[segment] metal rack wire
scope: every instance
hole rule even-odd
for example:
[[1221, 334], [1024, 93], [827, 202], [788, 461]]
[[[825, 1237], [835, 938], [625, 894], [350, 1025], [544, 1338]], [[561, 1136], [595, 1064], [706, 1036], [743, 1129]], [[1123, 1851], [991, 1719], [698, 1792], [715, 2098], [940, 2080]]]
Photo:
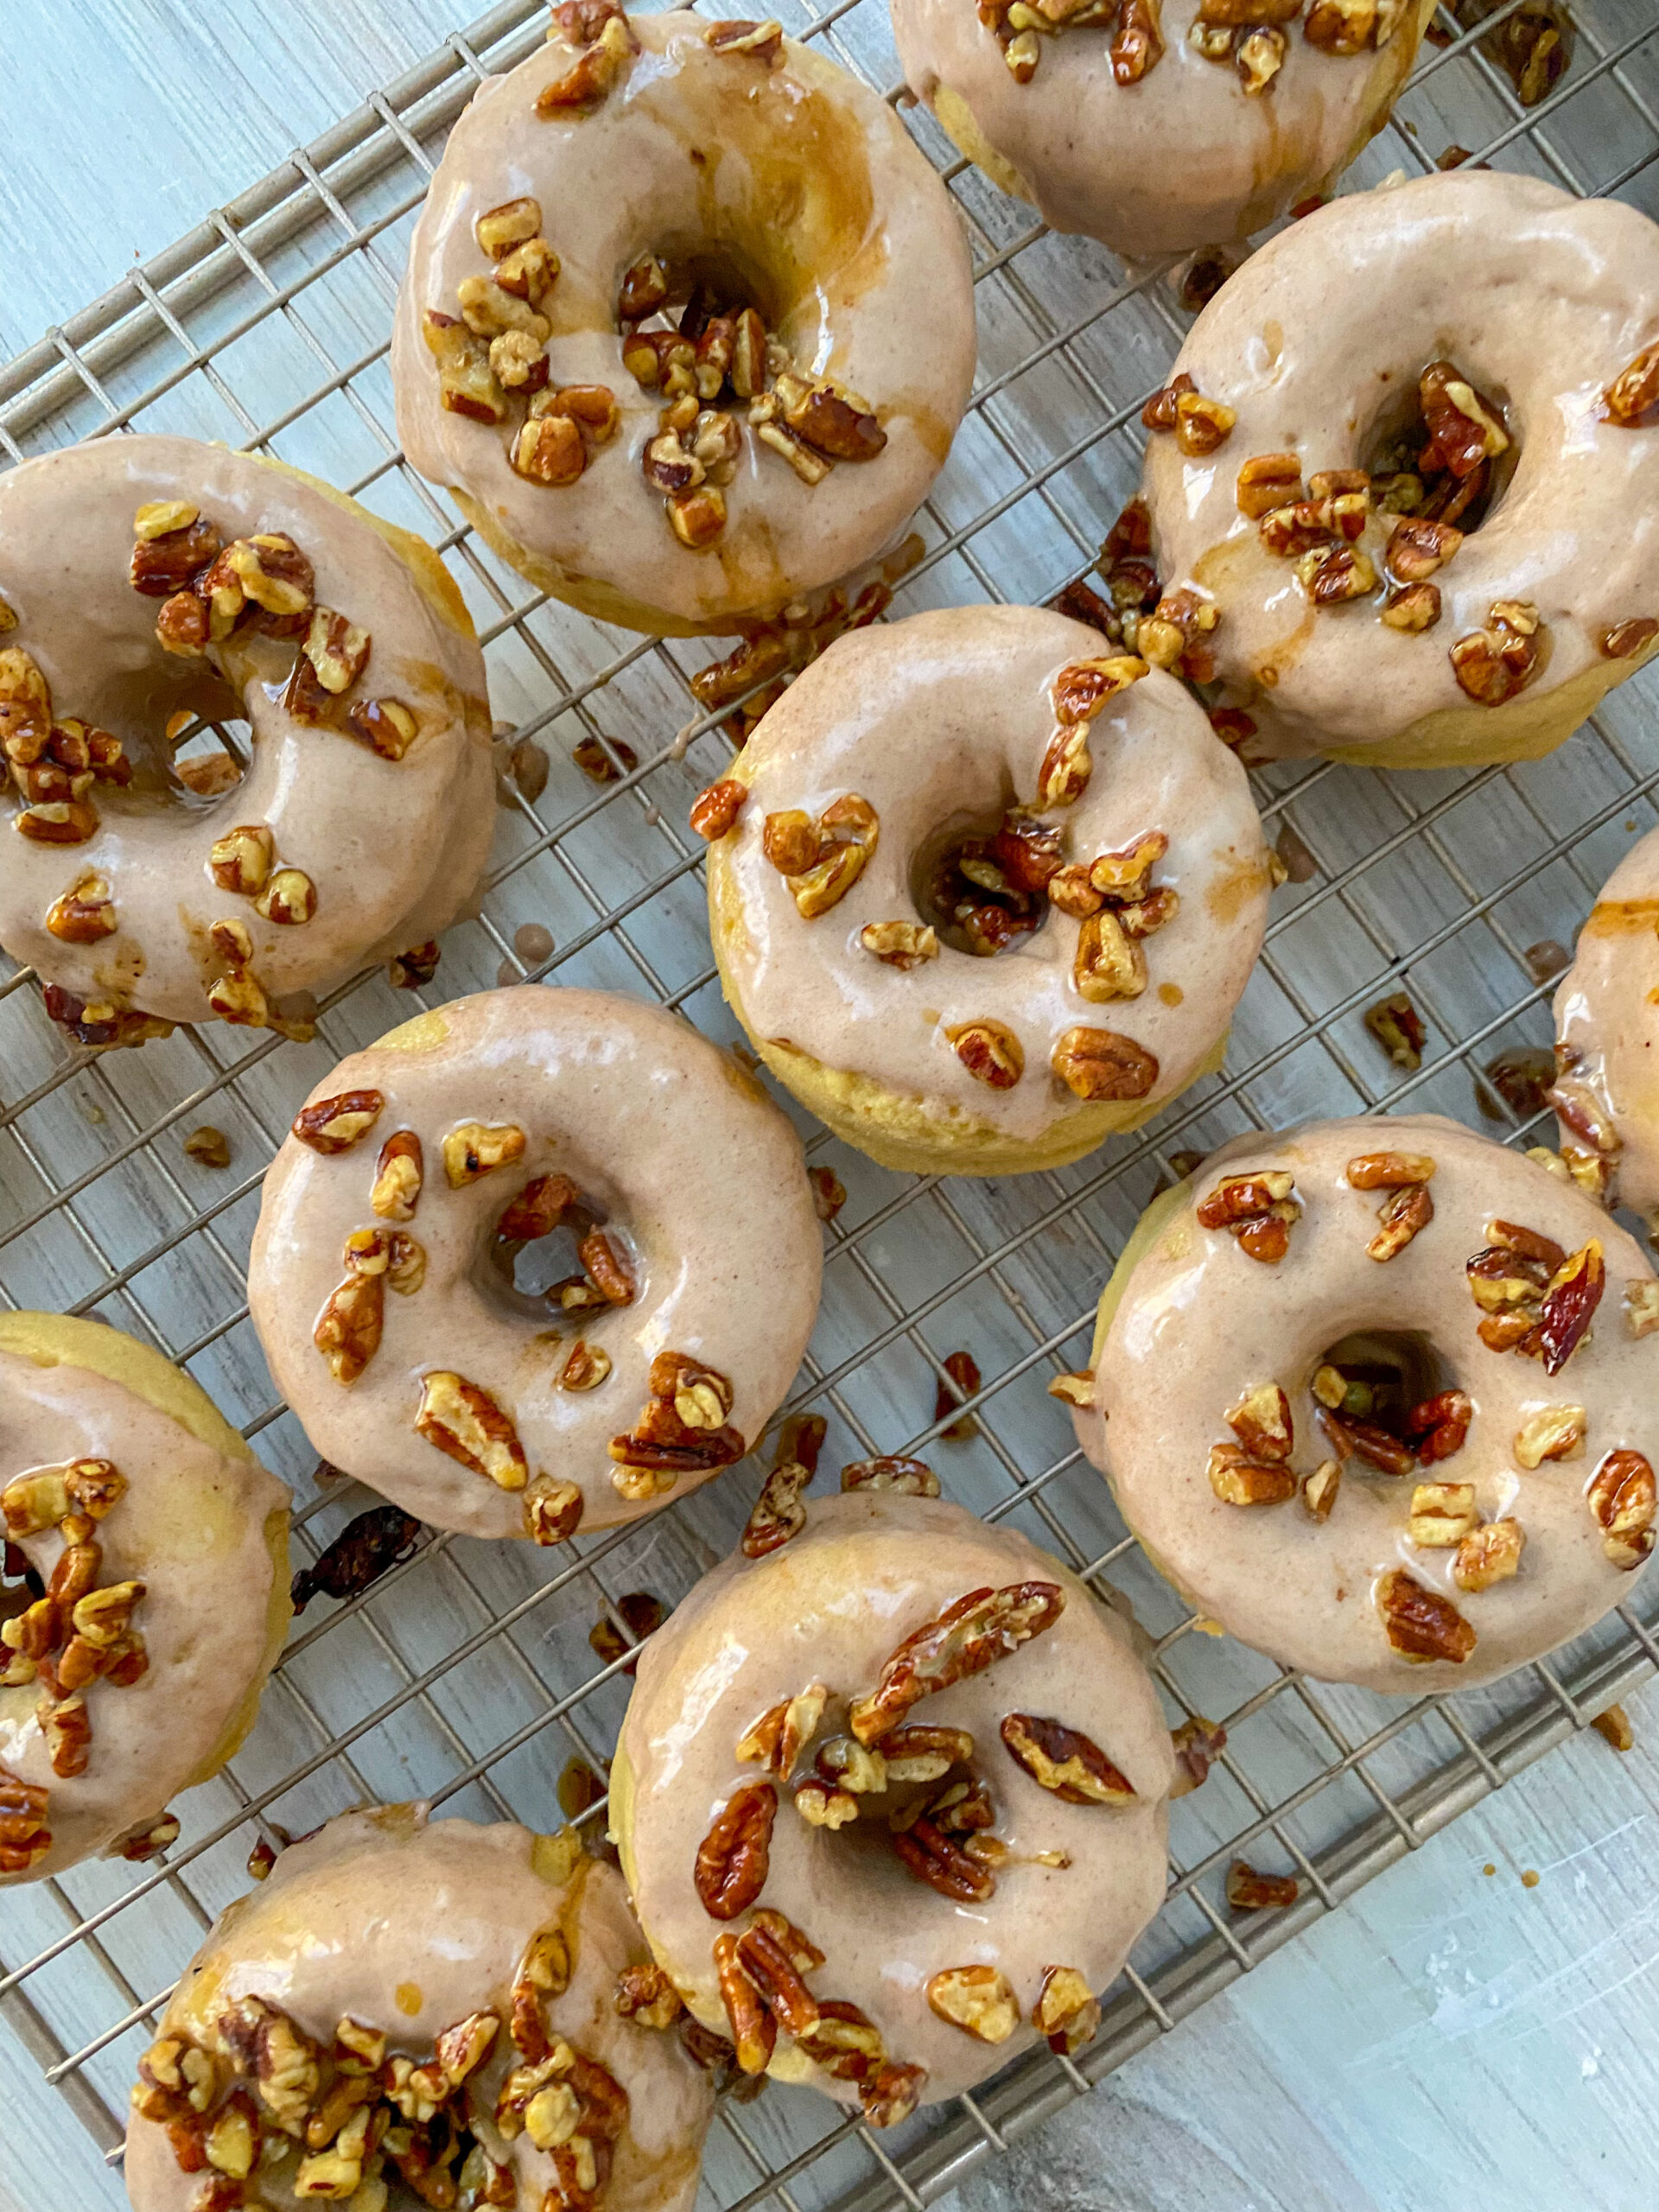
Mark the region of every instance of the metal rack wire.
[[[815, 1161], [836, 1168], [849, 1195], [828, 1235], [825, 1306], [794, 1401], [829, 1416], [830, 1452], [925, 1451], [951, 1494], [990, 1518], [1008, 1517], [1090, 1579], [1128, 1593], [1153, 1637], [1172, 1720], [1198, 1710], [1227, 1723], [1230, 1748], [1205, 1789], [1174, 1808], [1169, 1899], [1109, 2001], [1101, 2039], [1073, 2061], [1039, 2051], [973, 2095], [878, 2138], [804, 2091], [723, 2103], [705, 2163], [705, 2202], [723, 2209], [916, 2206], [1113, 2066], [1659, 1667], [1659, 1592], [1633, 1599], [1579, 1644], [1485, 1692], [1408, 1702], [1313, 1683], [1205, 1633], [1128, 1540], [1043, 1385], [1084, 1358], [1099, 1284], [1173, 1154], [1308, 1114], [1402, 1108], [1446, 1111], [1515, 1142], [1537, 1136], [1492, 1061], [1548, 1044], [1549, 939], [1567, 944], [1618, 855], [1655, 819], [1656, 686], [1637, 678], [1550, 760], [1507, 770], [1398, 777], [1302, 765], [1260, 774], [1257, 797], [1291, 868], [1223, 1071], [1133, 1138], [1065, 1171], [988, 1185], [888, 1175], [800, 1120]], [[508, 779], [484, 913], [451, 935], [426, 1004], [528, 975], [645, 994], [734, 1044], [709, 960], [689, 799], [728, 757], [728, 741], [686, 682], [709, 648], [608, 632], [528, 591], [403, 464], [391, 428], [386, 327], [409, 226], [445, 132], [484, 74], [521, 59], [541, 38], [541, 0], [510, 0], [0, 373], [0, 446], [8, 464], [75, 438], [152, 427], [226, 439], [315, 470], [437, 543], [478, 618], [502, 723], [546, 752], [551, 773], [533, 802]], [[435, 1535], [368, 1592], [298, 1622], [248, 1745], [220, 1778], [182, 1801], [180, 1840], [153, 1866], [94, 1865], [4, 1897], [0, 2006], [78, 2119], [114, 2159], [132, 2069], [175, 1975], [218, 1909], [245, 1887], [247, 1852], [362, 1800], [424, 1795], [448, 1811], [603, 1827], [603, 1764], [626, 1697], [629, 1593], [673, 1604], [734, 1540], [754, 1484], [739, 1470], [641, 1525], [551, 1555]], [[205, 1029], [111, 1058], [65, 1058], [29, 971], [0, 979], [0, 1300], [100, 1314], [187, 1365], [294, 1485], [302, 1564], [369, 1500], [326, 1478], [269, 1382], [246, 1317], [242, 1269], [263, 1168], [295, 1108], [328, 1066], [410, 1011], [380, 975], [360, 977], [323, 1005], [315, 1045]], [[961, 209], [976, 256], [982, 367], [971, 409], [919, 524], [926, 548], [894, 611], [980, 598], [1039, 602], [1084, 569], [1138, 474], [1138, 412], [1190, 320], [1168, 268], [1123, 266], [1091, 243], [1054, 238], [954, 155], [924, 111], [905, 108]], [[1488, 45], [1522, 0], [1505, 0], [1478, 27], [1433, 46], [1348, 188], [1433, 168], [1446, 146], [1659, 212], [1659, 26], [1649, 0], [1574, 0], [1573, 63], [1543, 101], [1524, 111]], [[820, 16], [786, 3], [784, 24], [886, 91], [899, 77], [879, 0], [841, 0]], [[1240, 1853], [1297, 1873], [1295, 1906], [1236, 1922], [1222, 1900], [1225, 1866]], [[1421, 1066], [1393, 1066], [1363, 1025], [1370, 1004], [1403, 987], [1429, 1025]], [[932, 1410], [946, 1356], [962, 1348], [979, 1363], [970, 1439], [947, 1440]], [[209, 1115], [232, 1140], [228, 1176], [186, 1155], [181, 1140]]]

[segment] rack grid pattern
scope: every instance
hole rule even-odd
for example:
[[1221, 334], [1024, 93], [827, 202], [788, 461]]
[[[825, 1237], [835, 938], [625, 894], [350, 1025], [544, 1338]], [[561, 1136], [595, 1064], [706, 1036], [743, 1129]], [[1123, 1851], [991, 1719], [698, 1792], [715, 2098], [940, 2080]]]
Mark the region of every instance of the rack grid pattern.
[[[841, 1176], [849, 1200], [826, 1232], [825, 1304], [792, 1404], [828, 1416], [827, 1465], [881, 1450], [923, 1452], [963, 1503], [1021, 1527], [1096, 1584], [1129, 1597], [1150, 1635], [1172, 1722], [1196, 1712], [1226, 1723], [1230, 1746], [1204, 1789], [1174, 1807], [1167, 1903], [1111, 1993], [1100, 2040], [1072, 2060], [1039, 2050], [982, 2088], [880, 2137], [806, 2091], [725, 2097], [709, 2145], [702, 2201], [721, 2211], [918, 2207], [1659, 1668], [1659, 1591], [1633, 1597], [1590, 1637], [1487, 1691], [1408, 1701], [1313, 1683], [1205, 1632], [1128, 1539], [1045, 1383], [1085, 1360], [1097, 1290], [1172, 1155], [1314, 1113], [1441, 1110], [1520, 1145], [1548, 1137], [1512, 1079], [1549, 1041], [1550, 941], [1567, 945], [1614, 861], [1656, 817], [1659, 681], [1627, 684], [1551, 760], [1502, 771], [1391, 776], [1303, 763], [1258, 773], [1257, 798], [1290, 870], [1224, 1067], [1136, 1135], [1065, 1171], [985, 1185], [887, 1174], [797, 1115], [812, 1160]], [[524, 58], [543, 35], [540, 0], [510, 0], [0, 373], [0, 466], [83, 437], [144, 427], [219, 438], [311, 468], [438, 545], [479, 621], [503, 744], [534, 741], [550, 771], [533, 801], [505, 774], [496, 858], [481, 917], [452, 931], [424, 1004], [525, 977], [619, 988], [669, 1005], [737, 1049], [709, 961], [690, 796], [721, 771], [731, 742], [687, 682], [714, 647], [612, 632], [526, 589], [403, 462], [392, 429], [386, 330], [408, 232], [445, 133], [483, 76]], [[361, 1598], [316, 1603], [296, 1626], [251, 1739], [222, 1777], [183, 1801], [179, 1841], [149, 1866], [98, 1864], [7, 1895], [0, 1929], [0, 2007], [73, 2113], [116, 2161], [127, 2086], [173, 1979], [217, 1911], [246, 1886], [246, 1856], [358, 1802], [423, 1796], [447, 1811], [550, 1826], [573, 1812], [602, 1848], [604, 1764], [626, 1701], [633, 1592], [671, 1606], [734, 1541], [757, 1482], [750, 1462], [636, 1527], [548, 1554], [435, 1534]], [[0, 1301], [98, 1315], [156, 1344], [195, 1375], [296, 1490], [296, 1564], [305, 1565], [371, 1497], [329, 1478], [272, 1389], [247, 1319], [242, 1271], [264, 1168], [298, 1103], [334, 1063], [413, 1010], [377, 971], [325, 1002], [315, 1044], [208, 1028], [116, 1057], [66, 1056], [29, 970], [0, 972]], [[1189, 323], [1176, 267], [1122, 264], [1093, 243], [1053, 237], [966, 164], [904, 95], [879, 0], [842, 0], [821, 15], [785, 0], [784, 25], [887, 93], [947, 182], [974, 246], [980, 374], [955, 450], [918, 523], [925, 547], [893, 610], [986, 599], [1039, 603], [1087, 569], [1139, 474], [1139, 413]], [[1444, 8], [1395, 114], [1344, 188], [1431, 170], [1446, 148], [1659, 213], [1659, 27], [1648, 0], [1573, 0], [1572, 63], [1541, 102], [1522, 109], [1491, 35], [1523, 2]], [[1363, 1027], [1368, 1006], [1406, 988], [1431, 1032], [1418, 1069], [1395, 1067]], [[1298, 1904], [1268, 1916], [1230, 1916], [1224, 1873], [1237, 1854], [1296, 1874]], [[933, 1413], [946, 1357], [969, 1350], [985, 1379], [962, 1408]], [[187, 1156], [181, 1140], [208, 1119], [232, 1138], [228, 1173]]]

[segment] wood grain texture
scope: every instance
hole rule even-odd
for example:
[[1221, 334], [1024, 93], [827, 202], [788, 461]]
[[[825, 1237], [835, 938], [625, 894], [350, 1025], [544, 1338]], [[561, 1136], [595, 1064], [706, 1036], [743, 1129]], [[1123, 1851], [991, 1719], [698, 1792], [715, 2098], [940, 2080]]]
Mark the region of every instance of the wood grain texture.
[[[1659, 2195], [1650, 2116], [1659, 2098], [1659, 1694], [1631, 1703], [1639, 1745], [1624, 1761], [1594, 1736], [1577, 1741], [1376, 1882], [1002, 2160], [988, 2162], [956, 2195], [957, 2212], [1652, 2212]], [[92, 298], [465, 22], [474, 0], [246, 0], [211, 11], [200, 0], [0, 0], [10, 83], [0, 181], [0, 353], [11, 351]], [[105, 2212], [124, 2196], [0, 2009], [0, 2212]]]

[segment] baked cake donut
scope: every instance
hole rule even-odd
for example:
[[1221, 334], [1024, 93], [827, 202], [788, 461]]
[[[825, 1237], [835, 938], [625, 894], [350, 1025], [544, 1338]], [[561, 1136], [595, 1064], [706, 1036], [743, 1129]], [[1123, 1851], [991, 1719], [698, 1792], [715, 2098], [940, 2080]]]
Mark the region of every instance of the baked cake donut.
[[546, 48], [480, 90], [452, 132], [415, 234], [397, 315], [391, 356], [399, 432], [412, 465], [449, 493], [492, 546], [540, 588], [605, 621], [666, 634], [744, 630], [884, 554], [900, 534], [942, 465], [969, 392], [976, 350], [971, 273], [965, 235], [944, 188], [883, 99], [771, 22], [712, 22], [685, 11], [629, 18], [612, 0], [560, 0]]
[[0, 1314], [0, 1510], [9, 1561], [0, 1601], [0, 1884], [53, 1875], [96, 1853], [144, 1858], [178, 1834], [168, 1799], [215, 1775], [246, 1737], [289, 1621], [288, 1494], [191, 1380], [156, 1351], [99, 1323], [39, 1313]]
[[1313, 753], [1389, 767], [1441, 767], [1536, 757], [1556, 746], [1652, 652], [1659, 630], [1659, 227], [1628, 204], [1578, 198], [1529, 176], [1464, 169], [1338, 200], [1270, 240], [1228, 281], [1189, 331], [1169, 385], [1149, 403], [1145, 487], [1162, 597], [1135, 650], [1170, 666], [1199, 644], [1222, 703], [1252, 724], [1248, 758]]
[[1271, 864], [1243, 771], [1179, 685], [1084, 625], [1044, 610], [985, 606], [932, 612], [843, 636], [797, 679], [691, 817], [708, 837], [711, 933], [727, 997], [773, 1074], [839, 1135], [888, 1166], [985, 1174], [1056, 1166], [1140, 1123], [1218, 1060], [1229, 1020], [1263, 939]]
[[618, 995], [525, 985], [463, 999], [417, 1018], [338, 1065], [301, 1111], [267, 1175], [250, 1262], [250, 1307], [274, 1378], [321, 1455], [435, 1527], [549, 1543], [639, 1517], [741, 1457], [786, 1393], [816, 1318], [822, 1243], [798, 1138], [747, 1071], [674, 1014]]
[[610, 1814], [632, 1894], [655, 1958], [697, 2020], [732, 2038], [743, 2069], [810, 2083], [883, 2126], [974, 2085], [1043, 2034], [1065, 2050], [1092, 2038], [1104, 1989], [1164, 1898], [1167, 1801], [1176, 1775], [1170, 1734], [1128, 1629], [1068, 1571], [1010, 1529], [988, 1527], [957, 1505], [891, 1485], [927, 1474], [913, 1462], [874, 1461], [847, 1471], [859, 1487], [751, 1528], [742, 1549], [700, 1582], [644, 1649], [612, 1772]]
[[1436, 0], [893, 0], [893, 33], [907, 81], [963, 152], [1005, 191], [1034, 205], [1052, 229], [1092, 235], [1123, 257], [1148, 257], [1244, 238], [1326, 188], [1386, 123]]
[[[178, 1024], [212, 1019], [309, 1036], [308, 1003], [364, 965], [436, 938], [471, 899], [493, 835], [494, 796], [483, 663], [464, 603], [431, 550], [318, 481], [276, 463], [181, 438], [144, 435], [88, 442], [27, 462], [0, 479], [0, 739], [9, 770], [0, 880], [0, 944], [48, 985], [48, 1008], [83, 1044], [135, 1044]], [[251, 755], [240, 781], [206, 794], [173, 767], [172, 733], [199, 717], [248, 723]]]
[[1121, 1260], [1099, 1309], [1093, 1388], [1077, 1414], [1080, 1439], [1154, 1562], [1199, 1611], [1268, 1656], [1318, 1677], [1399, 1693], [1482, 1683], [1563, 1644], [1624, 1600], [1654, 1543], [1655, 1456], [1659, 1451], [1659, 1284], [1648, 1255], [1571, 1179], [1436, 1116], [1338, 1120], [1235, 1140], [1151, 1206]]
[[340, 1816], [280, 1855], [263, 1887], [228, 1907], [181, 1979], [138, 2071], [124, 2169], [134, 2212], [223, 2212], [340, 2200], [358, 2212], [398, 2205], [518, 2208], [518, 2212], [690, 2212], [714, 2099], [708, 2078], [675, 2036], [657, 2032], [620, 2010], [619, 1996], [651, 1972], [616, 1871], [584, 1855], [572, 1833], [540, 1836], [511, 1822], [428, 1821], [423, 1807], [404, 1805]]
[[1573, 963], [1563, 976], [1554, 999], [1558, 1077], [1548, 1095], [1558, 1117], [1561, 1154], [1575, 1179], [1607, 1206], [1624, 1205], [1659, 1228], [1659, 1076], [1651, 1057], [1659, 1031], [1659, 831], [1649, 831], [1627, 855], [1600, 892], [1579, 937]]

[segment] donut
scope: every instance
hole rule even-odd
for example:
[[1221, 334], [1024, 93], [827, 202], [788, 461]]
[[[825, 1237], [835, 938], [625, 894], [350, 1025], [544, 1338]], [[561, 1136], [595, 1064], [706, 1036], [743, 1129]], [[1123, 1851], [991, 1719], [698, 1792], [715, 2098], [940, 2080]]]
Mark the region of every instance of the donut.
[[1163, 596], [1135, 644], [1144, 658], [1215, 682], [1254, 759], [1323, 753], [1365, 765], [1431, 768], [1535, 758], [1556, 746], [1652, 652], [1659, 630], [1659, 227], [1628, 204], [1578, 198], [1530, 176], [1463, 169], [1340, 199], [1275, 236], [1228, 280], [1188, 332], [1169, 383], [1148, 404], [1145, 493]]
[[[0, 1316], [0, 1513], [8, 1554], [7, 1582], [0, 1587], [0, 1884], [48, 1878], [96, 1854], [144, 1859], [178, 1836], [168, 1801], [214, 1776], [245, 1738], [289, 1624], [288, 1495], [194, 1382], [156, 1351], [98, 1322], [16, 1311]], [[28, 1574], [10, 1580], [19, 1554]]]
[[840, 1136], [887, 1166], [980, 1175], [1058, 1166], [1146, 1119], [1220, 1059], [1229, 1020], [1262, 942], [1271, 867], [1243, 772], [1177, 683], [1082, 624], [1039, 609], [985, 606], [931, 612], [842, 636], [772, 706], [723, 779], [699, 798], [691, 823], [711, 839], [708, 874], [711, 932], [726, 996], [772, 1074]]
[[[7, 861], [0, 874], [0, 946], [42, 977], [48, 1010], [83, 1045], [136, 1044], [181, 1024], [213, 1020], [309, 1037], [312, 1000], [371, 962], [435, 938], [470, 902], [493, 836], [494, 796], [483, 663], [464, 603], [431, 549], [329, 487], [282, 464], [172, 436], [141, 435], [83, 444], [28, 461], [0, 478], [0, 689]], [[238, 781], [228, 753], [173, 766], [173, 732], [201, 718], [247, 723], [251, 757]]]
[[631, 18], [612, 0], [560, 0], [547, 47], [478, 93], [452, 132], [415, 233], [395, 321], [392, 368], [399, 433], [412, 465], [448, 493], [489, 544], [539, 588], [603, 621], [664, 634], [743, 631], [882, 555], [900, 534], [943, 463], [969, 393], [976, 346], [970, 264], [964, 234], [944, 187], [882, 99], [770, 22], [713, 22], [685, 11]]
[[1346, 1118], [1236, 1139], [1151, 1205], [1100, 1303], [1091, 1388], [1079, 1384], [1078, 1436], [1154, 1563], [1198, 1611], [1271, 1658], [1323, 1679], [1403, 1694], [1484, 1682], [1570, 1640], [1624, 1601], [1654, 1541], [1658, 1283], [1643, 1249], [1566, 1175], [1435, 1116]]
[[1577, 940], [1574, 959], [1558, 987], [1554, 1003], [1558, 1074], [1548, 1096], [1558, 1116], [1561, 1154], [1575, 1180], [1605, 1205], [1625, 1206], [1659, 1227], [1659, 1074], [1650, 1058], [1659, 1023], [1659, 832], [1651, 830], [1633, 847], [1600, 892]]
[[937, 1496], [937, 1480], [917, 1463], [884, 1460], [846, 1471], [855, 1487], [770, 1521], [752, 1518], [744, 1548], [702, 1580], [643, 1649], [612, 1773], [610, 1813], [631, 1893], [654, 1956], [696, 2020], [731, 2038], [742, 2069], [813, 2085], [882, 2126], [973, 2086], [1042, 2035], [1068, 2051], [1091, 2039], [1100, 2018], [1096, 1993], [1111, 1981], [1165, 1895], [1166, 1802], [1176, 1775], [1170, 1734], [1128, 1629], [1075, 1576], [1008, 1527], [990, 1527]]
[[618, 1873], [583, 1854], [572, 1833], [541, 1836], [515, 1824], [429, 1820], [422, 1805], [346, 1814], [280, 1854], [263, 1886], [223, 1911], [178, 1984], [137, 2072], [124, 2169], [134, 2212], [217, 2212], [335, 2199], [370, 2212], [394, 2204], [518, 2208], [520, 2212], [690, 2212], [714, 2098], [707, 2078], [674, 2036], [657, 2032], [619, 2008], [651, 1968]]
[[268, 1172], [249, 1267], [250, 1309], [274, 1378], [321, 1454], [431, 1525], [480, 1536], [526, 1537], [544, 1544], [637, 1518], [742, 1457], [789, 1388], [816, 1318], [822, 1239], [798, 1137], [747, 1071], [672, 1014], [605, 993], [526, 985], [463, 999], [419, 1017], [341, 1063], [312, 1093]]
[[1245, 238], [1329, 187], [1387, 121], [1435, 0], [981, 0], [976, 12], [959, 0], [893, 0], [893, 32], [906, 79], [963, 153], [1004, 191], [1034, 206], [1052, 229], [1094, 236], [1120, 255], [1142, 259]]

